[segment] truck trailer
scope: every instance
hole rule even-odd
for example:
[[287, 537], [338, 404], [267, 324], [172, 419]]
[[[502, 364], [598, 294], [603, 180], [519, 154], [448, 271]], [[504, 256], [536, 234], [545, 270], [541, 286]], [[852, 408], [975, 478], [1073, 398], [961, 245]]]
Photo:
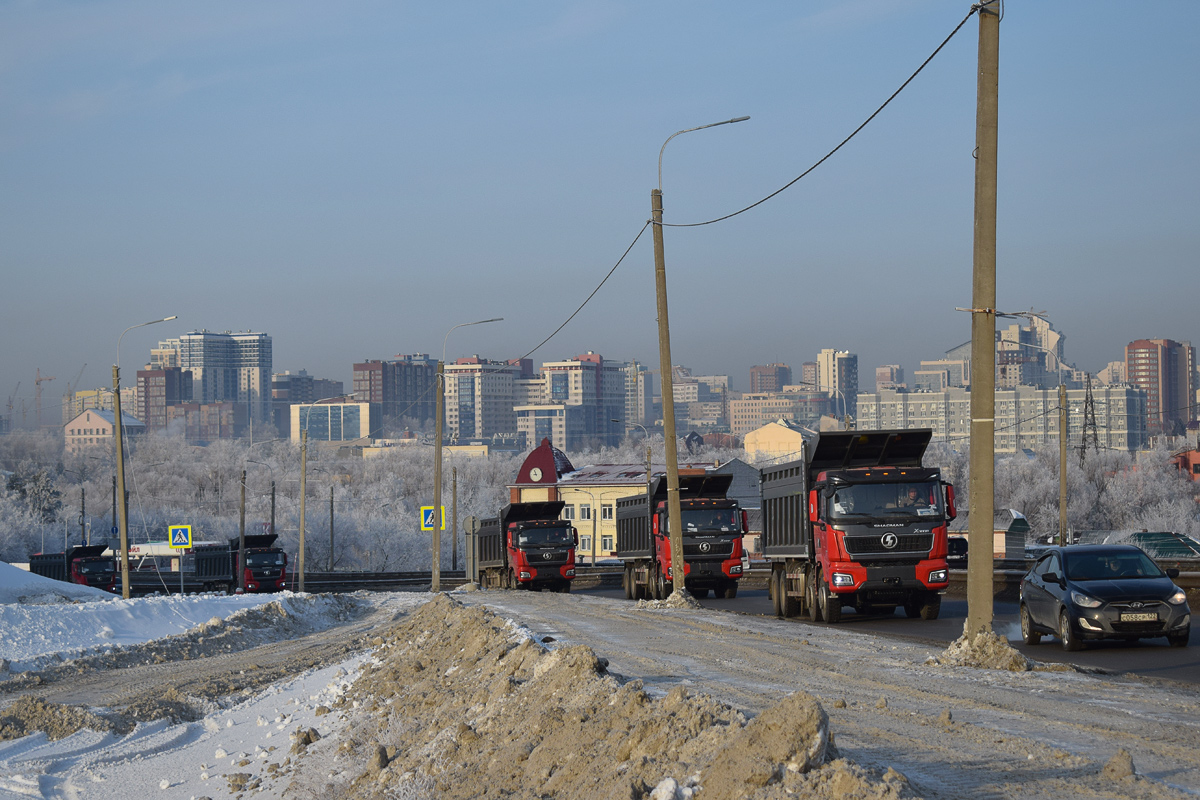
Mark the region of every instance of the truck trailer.
[[953, 486], [941, 480], [939, 469], [920, 466], [932, 434], [930, 429], [822, 432], [814, 445], [805, 444], [802, 459], [761, 469], [764, 556], [771, 564], [769, 591], [776, 615], [787, 617], [806, 614], [811, 621], [839, 622], [845, 605], [861, 613], [891, 613], [900, 605], [908, 616], [935, 620], [940, 612], [941, 594], [948, 586], [947, 525], [956, 515]]
[[[168, 542], [150, 542], [129, 544], [130, 588], [132, 594], [139, 595], [158, 593], [221, 592], [232, 593], [239, 589], [239, 537], [223, 541], [197, 541], [189, 548], [171, 548]], [[287, 556], [281, 549], [274, 546], [277, 534], [246, 535], [246, 558], [245, 575], [247, 592], [274, 592], [286, 588], [287, 574]], [[106, 552], [119, 561], [120, 551], [113, 543]]]
[[575, 548], [577, 544], [577, 533], [568, 521], [560, 519], [565, 503], [561, 501], [514, 503], [502, 507], [497, 517], [483, 519], [474, 538], [479, 582], [482, 588], [526, 589], [540, 591], [569, 592], [575, 573]]
[[72, 547], [63, 553], [38, 553], [29, 555], [29, 568], [31, 573], [57, 580], [95, 587], [111, 592], [115, 591], [117, 576], [115, 559], [104, 554], [107, 545], [81, 545]]
[[[726, 497], [734, 476], [726, 474], [680, 475], [680, 490], [685, 586], [696, 597], [705, 597], [710, 590], [729, 599], [736, 598], [738, 583], [743, 573], [743, 539], [747, 525], [746, 515], [735, 500]], [[669, 514], [666, 477], [658, 477], [648, 487], [646, 493], [618, 499], [616, 505], [617, 557], [623, 561], [623, 588], [627, 599], [664, 599], [671, 593], [673, 580]]]

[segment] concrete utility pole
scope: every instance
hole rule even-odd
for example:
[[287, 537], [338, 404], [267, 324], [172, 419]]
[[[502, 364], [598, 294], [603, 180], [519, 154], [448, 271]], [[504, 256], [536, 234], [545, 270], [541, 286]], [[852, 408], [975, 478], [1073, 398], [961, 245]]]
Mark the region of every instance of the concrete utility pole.
[[334, 572], [334, 549], [335, 545], [334, 530], [334, 488], [331, 483], [330, 490], [329, 506], [330, 512], [330, 546], [328, 564], [328, 572]]
[[[113, 370], [114, 400], [114, 424], [117, 491], [119, 497], [125, 497], [125, 480], [123, 451], [122, 420], [120, 403], [119, 366], [114, 365]], [[121, 503], [118, 508], [119, 524], [119, 538], [121, 557], [122, 598], [130, 599], [129, 570], [128, 535], [126, 503]]]
[[1060, 458], [1059, 473], [1059, 534], [1058, 541], [1059, 545], [1067, 545], [1067, 463], [1068, 413], [1066, 388], [1060, 380], [1058, 391], [1059, 413], [1059, 454]]
[[305, 427], [301, 432], [301, 467], [300, 490], [299, 523], [299, 536], [297, 560], [298, 592], [304, 592], [305, 556], [305, 543], [306, 525], [305, 521], [306, 505], [307, 441], [308, 435], [306, 419]]
[[660, 376], [662, 389], [669, 526], [673, 588], [676, 592], [684, 589], [686, 568], [683, 553], [681, 510], [677, 453], [676, 425], [673, 392], [673, 371], [670, 344], [662, 221], [662, 191], [657, 189], [651, 193], [659, 344], [660, 356]]
[[458, 519], [457, 514], [457, 467], [452, 467], [452, 515], [451, 519], [452, 547], [452, 569], [457, 571], [457, 523]]
[[246, 570], [245, 547], [245, 516], [246, 494], [246, 471], [244, 468], [241, 473], [240, 490], [239, 521], [239, 551], [238, 562], [239, 568], [238, 587], [243, 594], [246, 590], [246, 583], [245, 574]]
[[442, 447], [444, 419], [445, 392], [444, 379], [444, 361], [439, 361], [437, 367], [437, 407], [435, 411], [435, 446], [433, 520], [432, 543], [432, 570], [431, 591], [435, 593], [440, 591], [441, 503], [442, 499], [441, 485], [442, 481]]
[[974, 237], [973, 259], [972, 364], [968, 548], [968, 614], [966, 632], [969, 639], [992, 629], [993, 607], [994, 443], [995, 423], [996, 230], [999, 30], [999, 0], [988, 0], [979, 9], [980, 20], [978, 54]]

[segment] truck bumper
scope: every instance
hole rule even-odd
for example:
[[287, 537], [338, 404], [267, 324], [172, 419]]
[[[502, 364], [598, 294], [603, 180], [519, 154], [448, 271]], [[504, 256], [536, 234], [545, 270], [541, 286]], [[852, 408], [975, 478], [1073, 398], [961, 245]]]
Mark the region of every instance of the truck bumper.
[[[685, 561], [685, 579], [688, 584], [697, 588], [721, 588], [730, 580], [739, 580], [742, 576], [743, 565], [740, 558], [721, 561], [714, 560], [704, 561], [697, 560]], [[668, 578], [672, 577], [670, 569], [668, 571]]]
[[832, 562], [829, 567], [829, 580], [835, 593], [847, 593], [865, 590], [891, 591], [902, 592], [914, 590], [941, 590], [948, 587], [948, 568], [944, 559], [930, 560], [926, 559], [915, 565], [890, 565], [872, 566], [851, 562]]
[[528, 584], [556, 583], [573, 580], [575, 576], [575, 566], [573, 562], [565, 564], [551, 566], [527, 567], [517, 569], [517, 576], [518, 582]]

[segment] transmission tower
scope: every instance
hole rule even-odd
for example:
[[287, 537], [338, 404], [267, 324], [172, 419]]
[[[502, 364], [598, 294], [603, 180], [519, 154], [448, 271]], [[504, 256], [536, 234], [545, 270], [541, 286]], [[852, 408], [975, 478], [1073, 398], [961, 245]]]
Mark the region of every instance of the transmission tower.
[[1080, 467], [1083, 467], [1088, 446], [1088, 440], [1090, 435], [1092, 448], [1098, 455], [1099, 451], [1098, 436], [1098, 429], [1095, 416], [1095, 410], [1090, 373], [1086, 373], [1086, 391], [1084, 407], [1084, 414], [1080, 450]]

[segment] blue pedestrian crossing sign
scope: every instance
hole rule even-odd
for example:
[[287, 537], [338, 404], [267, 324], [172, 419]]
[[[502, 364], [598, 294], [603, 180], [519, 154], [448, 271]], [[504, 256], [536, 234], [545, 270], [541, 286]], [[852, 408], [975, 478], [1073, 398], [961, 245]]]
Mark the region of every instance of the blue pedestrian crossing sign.
[[168, 527], [168, 543], [171, 548], [180, 549], [190, 548], [192, 543], [192, 530], [190, 525], [174, 525]]
[[[435, 510], [434, 506], [425, 506], [421, 508], [421, 530], [426, 531], [430, 531], [434, 530], [435, 522]], [[441, 506], [441, 530], [446, 530], [446, 520], [445, 507]]]

